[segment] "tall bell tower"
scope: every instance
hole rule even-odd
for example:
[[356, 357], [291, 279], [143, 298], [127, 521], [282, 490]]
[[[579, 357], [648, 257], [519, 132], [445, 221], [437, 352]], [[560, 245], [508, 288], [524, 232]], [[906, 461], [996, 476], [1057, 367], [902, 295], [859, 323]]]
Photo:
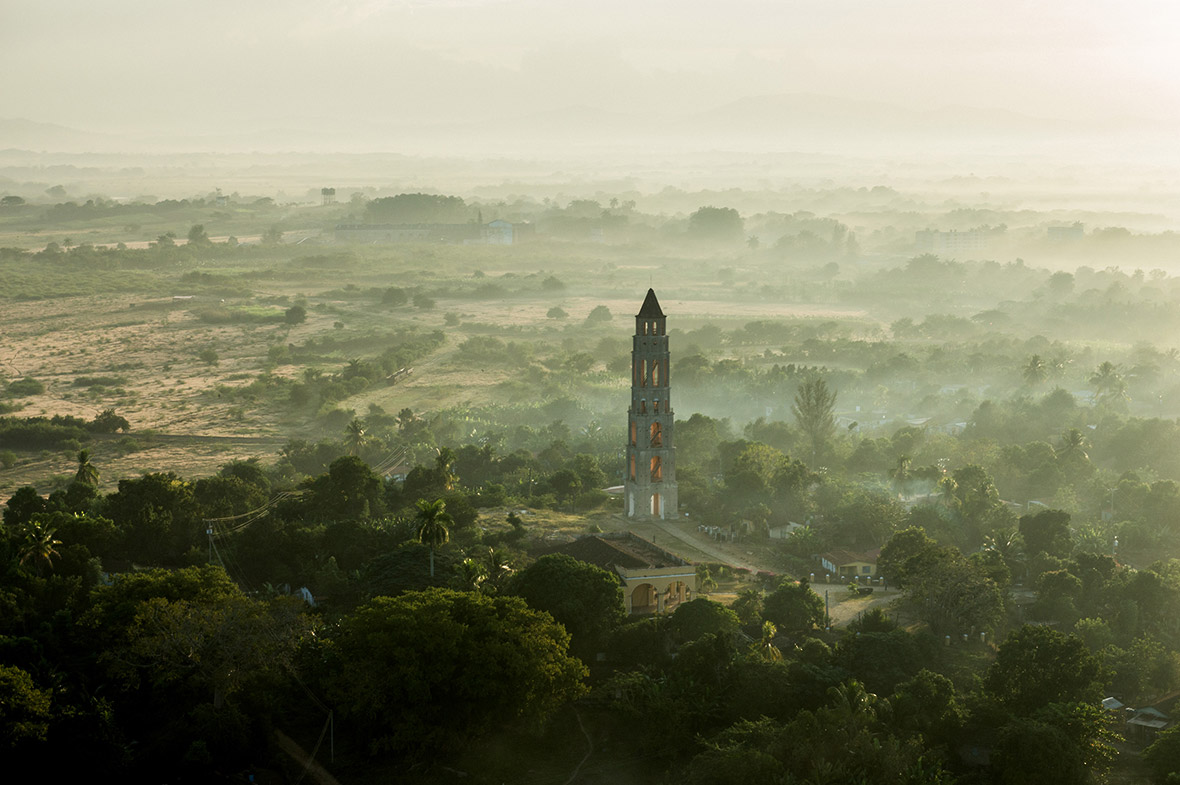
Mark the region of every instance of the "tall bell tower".
[[631, 402], [628, 412], [628, 438], [626, 452], [625, 509], [627, 517], [670, 519], [676, 517], [678, 508], [673, 433], [673, 412], [670, 400], [669, 355], [665, 316], [653, 290], [649, 290], [636, 319], [636, 330], [633, 338]]

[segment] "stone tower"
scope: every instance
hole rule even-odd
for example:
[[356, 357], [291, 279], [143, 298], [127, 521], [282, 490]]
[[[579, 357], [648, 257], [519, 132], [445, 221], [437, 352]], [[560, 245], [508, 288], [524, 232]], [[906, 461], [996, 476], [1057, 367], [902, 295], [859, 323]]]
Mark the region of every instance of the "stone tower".
[[628, 517], [675, 519], [678, 510], [673, 431], [673, 411], [670, 400], [669, 352], [665, 326], [666, 320], [653, 289], [649, 290], [636, 319], [636, 328], [633, 340], [631, 401], [628, 413], [628, 436], [626, 452], [625, 509]]

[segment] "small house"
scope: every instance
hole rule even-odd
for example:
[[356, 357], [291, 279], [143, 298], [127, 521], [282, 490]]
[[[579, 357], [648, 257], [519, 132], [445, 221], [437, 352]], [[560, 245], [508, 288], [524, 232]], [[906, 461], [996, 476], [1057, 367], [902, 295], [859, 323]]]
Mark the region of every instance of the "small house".
[[835, 549], [819, 555], [819, 560], [824, 570], [832, 576], [842, 580], [870, 579], [876, 576], [876, 569], [877, 559], [880, 553], [880, 548], [866, 553], [861, 553], [840, 549]]
[[1172, 722], [1166, 714], [1152, 707], [1138, 709], [1126, 722], [1126, 736], [1129, 741], [1144, 745], [1149, 745], [1155, 740], [1159, 733], [1172, 726]]

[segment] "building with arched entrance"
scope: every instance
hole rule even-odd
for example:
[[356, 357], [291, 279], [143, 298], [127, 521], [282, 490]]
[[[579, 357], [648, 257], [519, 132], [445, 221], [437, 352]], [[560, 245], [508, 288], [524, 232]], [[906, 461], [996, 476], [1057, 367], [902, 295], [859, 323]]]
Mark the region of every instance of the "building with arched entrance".
[[563, 553], [617, 574], [623, 585], [625, 610], [629, 614], [646, 614], [670, 612], [681, 603], [691, 600], [697, 591], [696, 569], [694, 564], [630, 532], [620, 532], [585, 536], [549, 551], [555, 553]]

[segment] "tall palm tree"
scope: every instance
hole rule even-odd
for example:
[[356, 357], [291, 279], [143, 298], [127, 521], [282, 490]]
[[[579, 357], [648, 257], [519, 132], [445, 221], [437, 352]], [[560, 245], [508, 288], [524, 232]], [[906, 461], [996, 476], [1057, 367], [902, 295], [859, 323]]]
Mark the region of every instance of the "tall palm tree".
[[449, 541], [449, 531], [448, 526], [454, 526], [454, 520], [445, 510], [445, 502], [441, 499], [430, 502], [421, 498], [417, 503], [416, 521], [419, 541], [430, 546], [430, 575], [433, 579], [435, 574], [434, 555], [434, 549]]
[[99, 479], [99, 471], [89, 462], [90, 455], [88, 450], [81, 450], [78, 455], [78, 468], [74, 480], [75, 482], [93, 487], [97, 487]]

